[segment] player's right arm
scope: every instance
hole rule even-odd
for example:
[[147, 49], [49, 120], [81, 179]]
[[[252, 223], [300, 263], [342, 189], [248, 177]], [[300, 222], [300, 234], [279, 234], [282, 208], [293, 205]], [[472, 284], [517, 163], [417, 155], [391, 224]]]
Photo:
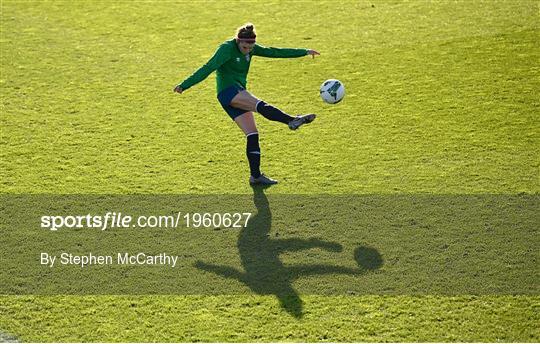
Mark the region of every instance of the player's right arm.
[[209, 61], [196, 71], [189, 77], [175, 87], [173, 91], [179, 93], [181, 93], [191, 87], [202, 81], [208, 77], [212, 72], [216, 70], [229, 59], [231, 54], [230, 49], [230, 45], [222, 44], [216, 51], [212, 57], [208, 60]]

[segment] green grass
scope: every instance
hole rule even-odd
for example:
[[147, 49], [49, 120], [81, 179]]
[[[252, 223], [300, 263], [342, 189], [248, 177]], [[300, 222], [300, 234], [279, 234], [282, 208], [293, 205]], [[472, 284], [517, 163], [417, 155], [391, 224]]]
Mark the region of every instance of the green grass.
[[[293, 113], [314, 112], [321, 114], [315, 127], [291, 133], [282, 126], [259, 118], [264, 170], [285, 183], [270, 192], [331, 193], [493, 193], [538, 192], [539, 145], [538, 10], [537, 1], [389, 2], [362, 3], [352, 2], [328, 3], [252, 4], [240, 12], [228, 10], [231, 4], [217, 2], [202, 8], [199, 4], [147, 3], [125, 4], [46, 2], [2, 2], [2, 187], [8, 193], [248, 193], [243, 136], [217, 103], [213, 76], [183, 95], [174, 95], [171, 88], [205, 62], [220, 42], [230, 37], [236, 27], [249, 19], [257, 24], [261, 44], [319, 49], [322, 55], [318, 59], [254, 60], [248, 84], [254, 94]], [[348, 95], [339, 106], [326, 106], [318, 99], [318, 87], [325, 79], [333, 77], [344, 81]], [[301, 25], [294, 19], [302, 15]]]
[[[538, 281], [540, 202], [536, 196], [503, 196], [499, 195], [449, 196], [436, 195], [324, 196], [264, 195], [263, 191], [257, 191], [255, 196], [136, 196], [99, 197], [95, 196], [0, 196], [3, 205], [0, 227], [6, 231], [0, 239], [0, 246], [17, 248], [0, 254], [0, 294], [174, 294], [187, 295], [250, 294], [275, 295], [283, 304], [283, 310], [300, 319], [306, 311], [298, 300], [301, 295], [433, 295], [536, 295], [540, 293]], [[98, 230], [61, 228], [54, 232], [38, 228], [42, 214], [103, 214], [120, 206], [124, 215], [169, 213], [170, 209], [185, 213], [199, 211], [223, 213], [231, 210], [254, 213], [245, 228], [140, 228]], [[115, 256], [119, 252], [179, 255], [176, 268], [149, 266], [129, 267], [118, 265], [81, 267], [57, 264], [51, 269], [35, 263], [42, 252], [59, 256], [63, 252]]]
[[439, 342], [462, 341], [522, 342], [537, 341], [540, 297], [501, 296], [467, 297], [361, 296], [305, 296], [303, 300], [308, 311], [303, 319], [297, 320], [283, 316], [278, 302], [270, 296], [253, 296], [245, 297], [223, 295], [219, 296], [91, 296], [74, 298], [65, 296], [45, 297], [0, 297], [0, 310], [4, 318], [10, 318], [7, 329], [16, 333], [29, 333], [22, 338], [31, 341], [59, 341], [63, 342], [107, 340], [113, 342], [141, 342], [148, 341], [201, 342], [217, 341], [232, 342], [295, 341], [326, 342], [359, 340], [381, 342], [420, 341]]
[[[220, 42], [232, 36], [235, 28], [250, 20], [256, 25], [261, 45], [305, 48], [320, 50], [321, 57], [279, 60], [254, 59], [247, 86], [255, 95], [292, 113], [314, 112], [320, 115], [316, 122], [295, 133], [257, 116], [263, 155], [263, 170], [282, 183], [266, 191], [269, 196], [295, 194], [366, 195], [372, 199], [386, 195], [389, 207], [362, 223], [381, 232], [359, 231], [357, 236], [334, 229], [323, 235], [305, 222], [306, 231], [285, 233], [292, 238], [324, 237], [341, 242], [350, 251], [359, 237], [374, 244], [386, 261], [379, 273], [390, 282], [401, 266], [420, 272], [413, 259], [428, 261], [435, 267], [449, 253], [431, 249], [432, 242], [420, 240], [410, 253], [402, 252], [408, 239], [431, 233], [441, 234], [436, 244], [454, 243], [448, 249], [456, 254], [467, 252], [476, 258], [469, 267], [467, 259], [448, 265], [457, 272], [485, 264], [487, 276], [479, 275], [480, 285], [506, 276], [517, 285], [495, 293], [470, 289], [452, 296], [443, 288], [441, 293], [392, 295], [325, 295], [301, 294], [303, 317], [292, 316], [272, 294], [193, 296], [72, 296], [5, 295], [0, 297], [0, 331], [26, 341], [534, 341], [540, 341], [538, 283], [538, 244], [538, 194], [540, 190], [540, 125], [538, 92], [540, 88], [539, 1], [448, 1], [232, 2], [123, 2], [5, 1], [1, 2], [0, 67], [0, 188], [7, 201], [15, 194], [253, 194], [247, 182], [244, 137], [216, 102], [213, 76], [182, 95], [172, 94], [172, 87], [204, 63]], [[318, 86], [328, 77], [342, 80], [348, 92], [343, 102], [331, 107], [318, 99]], [[237, 257], [235, 232], [229, 232], [217, 244], [229, 244], [224, 265], [233, 265]], [[280, 257], [286, 262], [304, 262], [321, 256], [310, 250]], [[407, 213], [407, 205], [421, 197], [432, 197], [440, 202]], [[193, 240], [212, 242], [219, 234], [206, 232]], [[3, 232], [4, 252], [17, 251]], [[197, 280], [201, 283], [224, 280], [210, 274]], [[438, 276], [435, 270], [427, 270], [423, 284]], [[378, 290], [386, 285], [371, 278], [365, 279]], [[392, 208], [405, 211], [400, 218], [392, 218]], [[324, 277], [298, 281], [317, 285]], [[519, 193], [528, 200], [525, 204], [513, 202]], [[483, 200], [475, 206], [471, 194]], [[501, 243], [510, 248], [500, 255]], [[346, 282], [336, 275], [337, 284]]]

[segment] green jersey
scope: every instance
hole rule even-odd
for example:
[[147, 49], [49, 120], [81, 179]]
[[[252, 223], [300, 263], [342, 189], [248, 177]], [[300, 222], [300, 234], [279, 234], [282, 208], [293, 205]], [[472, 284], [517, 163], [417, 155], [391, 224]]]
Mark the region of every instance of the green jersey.
[[239, 50], [235, 39], [231, 39], [220, 45], [208, 62], [180, 84], [180, 87], [185, 90], [204, 80], [210, 74], [216, 70], [217, 93], [229, 87], [235, 85], [246, 88], [247, 78], [252, 56], [258, 56], [280, 58], [284, 58], [299, 57], [307, 55], [308, 49], [273, 48], [271, 47], [265, 47], [255, 44], [252, 50], [249, 54], [245, 55]]

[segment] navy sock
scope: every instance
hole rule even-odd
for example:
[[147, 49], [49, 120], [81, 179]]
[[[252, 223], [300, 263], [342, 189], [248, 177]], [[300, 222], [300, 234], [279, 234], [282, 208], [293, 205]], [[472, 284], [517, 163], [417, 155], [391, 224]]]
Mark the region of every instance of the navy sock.
[[247, 135], [247, 140], [246, 153], [249, 164], [251, 176], [257, 178], [261, 175], [260, 168], [260, 158], [261, 156], [259, 142], [259, 137], [258, 133], [252, 133]]
[[281, 122], [287, 124], [295, 118], [285, 113], [279, 109], [261, 100], [257, 103], [256, 107], [256, 111], [269, 120]]

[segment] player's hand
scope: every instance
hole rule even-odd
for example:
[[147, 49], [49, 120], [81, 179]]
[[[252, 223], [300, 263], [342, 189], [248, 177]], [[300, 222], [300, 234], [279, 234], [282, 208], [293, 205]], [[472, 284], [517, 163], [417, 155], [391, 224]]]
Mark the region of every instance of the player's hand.
[[173, 89], [173, 93], [174, 92], [181, 94], [184, 91], [180, 85], [178, 85]]
[[313, 59], [316, 55], [320, 55], [320, 53], [318, 51], [312, 50], [308, 50], [307, 54], [308, 54], [309, 56], [310, 54]]

